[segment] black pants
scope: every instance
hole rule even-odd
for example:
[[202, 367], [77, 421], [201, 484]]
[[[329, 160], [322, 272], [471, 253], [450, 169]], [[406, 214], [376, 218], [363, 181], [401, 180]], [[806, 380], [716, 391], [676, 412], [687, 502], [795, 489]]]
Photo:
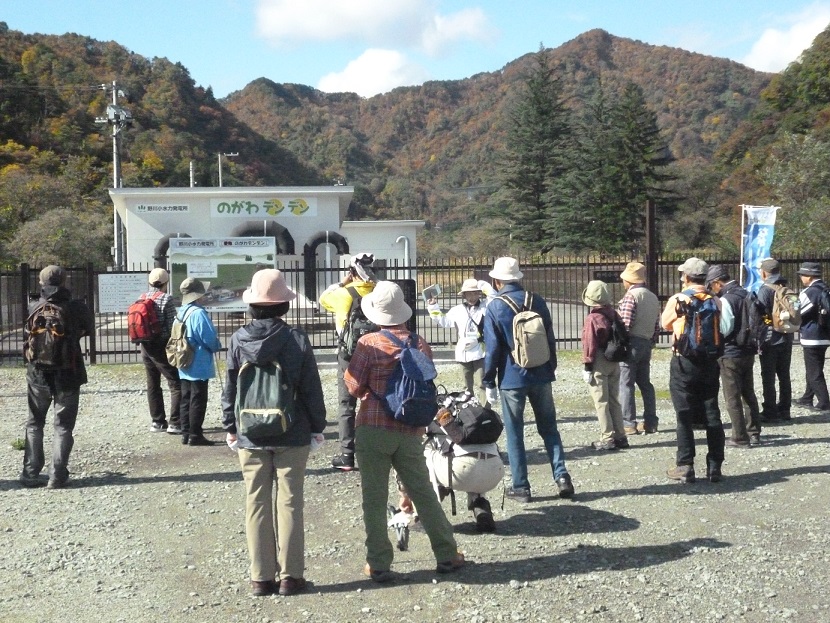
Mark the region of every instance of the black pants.
[[[760, 357], [763, 398], [761, 412], [762, 417], [769, 418], [774, 418], [780, 414], [787, 416], [790, 412], [792, 396], [790, 371], [792, 348], [791, 341], [777, 345], [764, 347]], [[779, 384], [778, 398], [776, 401], [776, 376]]]
[[828, 392], [824, 371], [825, 356], [828, 346], [804, 346], [803, 350], [806, 378], [806, 387], [805, 392], [802, 398], [811, 401], [815, 397], [817, 401], [816, 406], [821, 409], [830, 409], [830, 399]]
[[208, 398], [208, 380], [191, 380], [181, 379], [181, 401], [180, 412], [181, 426], [183, 435], [202, 436]]
[[754, 389], [754, 355], [720, 359], [721, 379], [724, 398], [731, 423], [731, 438], [735, 441], [748, 443], [750, 434], [760, 434], [761, 430], [758, 403]]
[[146, 374], [146, 384], [150, 414], [153, 422], [160, 424], [168, 423], [161, 384], [162, 375], [166, 379], [170, 395], [169, 424], [180, 428], [180, 411], [181, 387], [178, 370], [168, 362], [164, 343], [148, 343], [142, 345], [142, 357]]
[[670, 380], [669, 385], [672, 402], [677, 415], [677, 465], [693, 465], [696, 452], [693, 426], [694, 422], [705, 422], [707, 443], [707, 465], [720, 466], [724, 459], [725, 436], [718, 404], [719, 384], [719, 367], [716, 359], [708, 358], [696, 362], [684, 357], [673, 356], [670, 366]]
[[357, 399], [349, 394], [344, 381], [344, 372], [348, 367], [349, 361], [344, 359], [338, 354], [339, 373], [337, 378], [339, 410], [338, 415], [338, 435], [342, 454], [354, 454], [355, 427], [355, 416]]

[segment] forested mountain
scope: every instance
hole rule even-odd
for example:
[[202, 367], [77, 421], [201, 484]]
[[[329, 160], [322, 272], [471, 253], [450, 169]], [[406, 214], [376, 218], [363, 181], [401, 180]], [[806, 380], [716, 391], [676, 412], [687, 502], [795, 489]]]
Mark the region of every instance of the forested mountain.
[[[453, 81], [430, 82], [365, 99], [353, 94], [325, 94], [307, 86], [276, 83], [263, 77], [219, 102], [209, 89], [196, 85], [185, 67], [166, 58], [144, 58], [113, 42], [102, 42], [74, 34], [55, 36], [21, 34], [0, 23], [0, 239], [3, 261], [35, 260], [34, 247], [44, 256], [58, 256], [80, 227], [90, 239], [81, 248], [98, 264], [106, 262], [112, 208], [105, 191], [112, 183], [110, 129], [96, 122], [112, 99], [107, 88], [114, 80], [127, 95], [118, 102], [132, 113], [135, 122], [122, 133], [123, 182], [125, 186], [189, 186], [189, 164], [194, 161], [198, 186], [217, 185], [216, 153], [237, 151], [241, 156], [227, 162], [223, 177], [226, 185], [330, 184], [337, 180], [357, 187], [349, 218], [422, 218], [429, 223], [421, 248], [436, 254], [468, 254], [489, 251], [486, 229], [501, 187], [499, 164], [504, 155], [508, 113], [522, 95], [523, 79], [536, 54], [529, 54], [496, 71]], [[757, 107], [760, 93], [772, 77], [730, 61], [624, 39], [595, 29], [549, 52], [568, 107], [578, 114], [595, 96], [599, 85], [612, 98], [632, 83], [640, 88], [646, 103], [654, 112], [674, 162], [681, 207], [663, 215], [665, 232], [697, 224], [703, 204], [720, 218], [731, 217], [729, 203], [717, 194], [719, 185], [741, 159], [740, 153], [760, 132], [741, 129], [740, 138], [729, 138]], [[701, 226], [686, 247], [711, 245], [715, 237], [709, 229]], [[778, 92], [791, 91], [788, 80], [773, 83]]]

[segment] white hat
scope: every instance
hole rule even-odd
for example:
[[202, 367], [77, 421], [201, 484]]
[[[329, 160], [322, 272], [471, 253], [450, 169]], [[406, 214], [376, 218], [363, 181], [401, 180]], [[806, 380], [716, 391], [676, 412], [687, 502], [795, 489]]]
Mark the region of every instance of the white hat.
[[290, 301], [296, 298], [297, 294], [288, 287], [282, 272], [276, 269], [262, 269], [253, 275], [251, 286], [242, 293], [242, 301], [250, 305], [273, 305]]
[[390, 326], [405, 323], [412, 315], [412, 308], [405, 302], [403, 292], [397, 284], [387, 281], [379, 281], [372, 292], [365, 295], [361, 301], [361, 307], [367, 319], [381, 326]]
[[481, 288], [478, 282], [474, 277], [470, 279], [466, 279], [462, 284], [462, 286], [458, 294], [460, 295], [466, 292], [481, 292]]
[[503, 282], [520, 280], [524, 275], [519, 268], [519, 263], [515, 258], [509, 257], [499, 257], [494, 263], [493, 269], [489, 272], [489, 276]]
[[149, 274], [148, 278], [149, 284], [153, 284], [158, 283], [162, 285], [168, 283], [169, 279], [169, 275], [167, 271], [163, 268], [154, 268]]
[[350, 264], [351, 268], [358, 278], [365, 282], [375, 281], [376, 277], [372, 267], [374, 260], [374, 255], [366, 252], [356, 253], [351, 259]]

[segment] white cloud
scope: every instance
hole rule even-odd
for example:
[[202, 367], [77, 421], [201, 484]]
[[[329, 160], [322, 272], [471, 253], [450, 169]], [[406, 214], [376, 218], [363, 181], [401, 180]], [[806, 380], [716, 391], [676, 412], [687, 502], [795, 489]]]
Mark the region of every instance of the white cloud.
[[397, 87], [419, 84], [430, 78], [427, 71], [420, 66], [409, 61], [404, 55], [397, 51], [384, 49], [369, 49], [356, 59], [349, 62], [343, 71], [324, 75], [316, 87], [325, 92], [354, 92], [365, 97], [387, 92]]
[[463, 40], [481, 40], [491, 36], [493, 30], [481, 9], [465, 9], [445, 16], [438, 11], [438, 0], [259, 0], [257, 11], [257, 29], [260, 36], [279, 45], [326, 41], [356, 41], [373, 46], [417, 47], [429, 53], [438, 53], [451, 44]]
[[783, 70], [790, 63], [796, 60], [812, 43], [814, 38], [827, 27], [830, 22], [830, 7], [825, 3], [815, 3], [799, 13], [785, 19], [789, 24], [783, 28], [767, 28], [752, 47], [749, 54], [740, 61], [750, 67], [760, 71], [777, 72]]

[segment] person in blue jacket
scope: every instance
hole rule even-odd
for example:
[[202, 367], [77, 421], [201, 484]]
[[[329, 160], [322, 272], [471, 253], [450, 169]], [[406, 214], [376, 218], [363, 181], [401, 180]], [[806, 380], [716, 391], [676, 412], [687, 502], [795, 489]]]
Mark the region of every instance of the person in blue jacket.
[[568, 498], [574, 495], [574, 487], [565, 465], [563, 444], [557, 428], [555, 407], [552, 394], [552, 386], [557, 365], [555, 338], [550, 313], [544, 299], [533, 293], [530, 309], [542, 316], [550, 349], [550, 359], [543, 365], [531, 368], [521, 368], [513, 359], [511, 352], [514, 346], [513, 325], [514, 311], [500, 296], [510, 297], [520, 309], [525, 300], [525, 291], [520, 282], [523, 274], [516, 259], [502, 256], [496, 260], [489, 275], [498, 294], [488, 305], [484, 319], [485, 363], [483, 380], [488, 402], [495, 405], [500, 395], [513, 486], [506, 491], [506, 497], [525, 503], [531, 502], [531, 490], [528, 478], [524, 438], [524, 409], [528, 399], [534, 414], [537, 430], [543, 441], [551, 466], [560, 497]]
[[182, 444], [201, 447], [214, 444], [203, 435], [203, 429], [208, 397], [208, 381], [215, 376], [213, 354], [222, 349], [216, 330], [207, 313], [198, 302], [206, 293], [204, 283], [195, 278], [187, 278], [180, 285], [180, 292], [182, 296], [182, 305], [177, 312], [177, 319], [186, 326], [186, 338], [194, 353], [193, 361], [190, 366], [178, 369], [181, 382], [181, 395], [180, 414], [182, 433]]

